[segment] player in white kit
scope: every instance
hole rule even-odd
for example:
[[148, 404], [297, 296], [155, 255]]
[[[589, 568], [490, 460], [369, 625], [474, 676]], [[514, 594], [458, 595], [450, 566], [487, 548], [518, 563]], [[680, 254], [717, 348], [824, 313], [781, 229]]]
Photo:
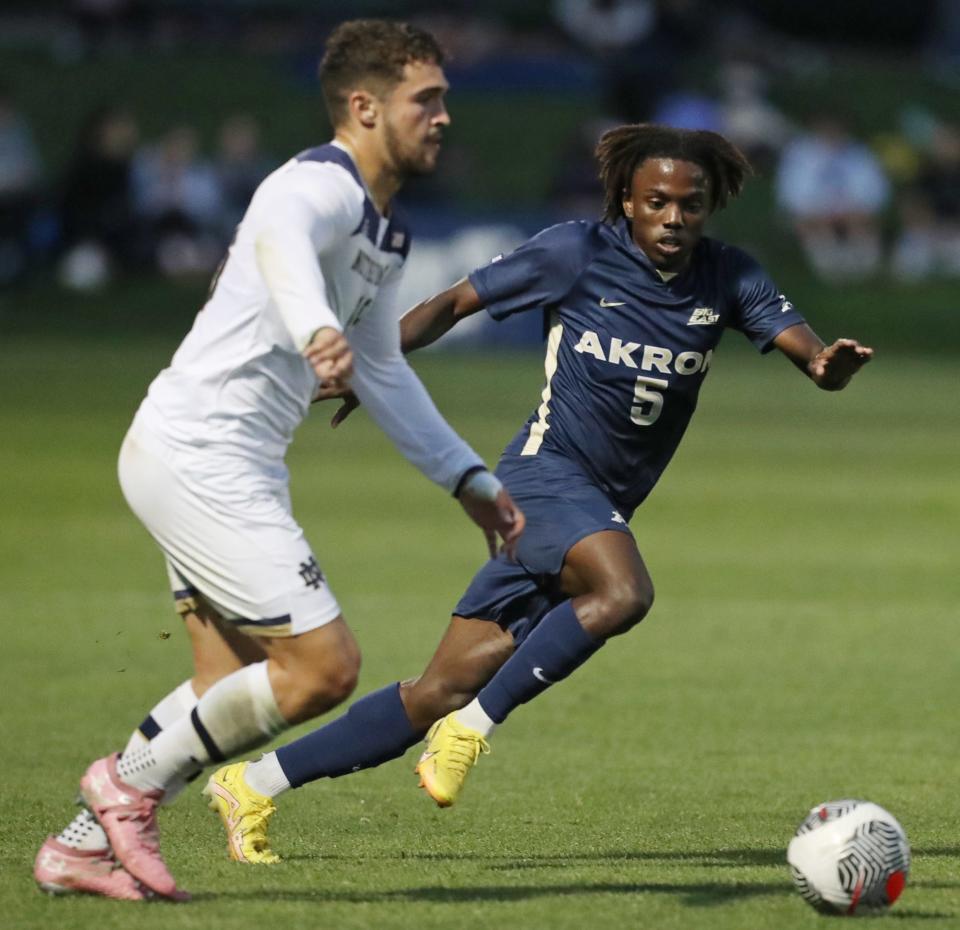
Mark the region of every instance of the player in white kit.
[[356, 684], [360, 652], [314, 554], [291, 512], [284, 454], [318, 389], [347, 383], [403, 455], [433, 481], [457, 497], [495, 552], [497, 534], [512, 548], [523, 529], [523, 515], [477, 455], [444, 421], [400, 351], [396, 289], [411, 237], [390, 202], [406, 177], [433, 171], [447, 116], [442, 52], [430, 34], [403, 24], [369, 19], [342, 24], [330, 37], [319, 75], [335, 134], [334, 142], [303, 152], [272, 173], [256, 191], [205, 306], [168, 367], [153, 382], [122, 445], [118, 470], [124, 495], [165, 555], [174, 597], [191, 639], [196, 673], [154, 707], [122, 751], [94, 762], [80, 781], [85, 808], [60, 835], [44, 842], [34, 866], [37, 883], [50, 892], [84, 891], [133, 900], [154, 894], [184, 899], [160, 854], [155, 811], [207, 765], [264, 743], [286, 727], [325, 712], [348, 697]]

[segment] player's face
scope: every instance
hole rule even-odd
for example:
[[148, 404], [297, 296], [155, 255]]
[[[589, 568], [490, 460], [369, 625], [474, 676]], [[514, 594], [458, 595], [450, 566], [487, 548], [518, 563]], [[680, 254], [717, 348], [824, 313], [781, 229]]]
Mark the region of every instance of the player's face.
[[676, 272], [686, 266], [699, 239], [710, 210], [711, 201], [708, 176], [701, 166], [693, 162], [663, 158], [650, 158], [643, 162], [634, 172], [631, 188], [623, 202], [624, 213], [632, 223], [632, 239], [658, 269]]
[[443, 100], [449, 86], [439, 65], [423, 62], [415, 62], [405, 65], [403, 80], [393, 88], [384, 102], [384, 143], [393, 169], [402, 177], [429, 174], [435, 169], [443, 133], [451, 121]]

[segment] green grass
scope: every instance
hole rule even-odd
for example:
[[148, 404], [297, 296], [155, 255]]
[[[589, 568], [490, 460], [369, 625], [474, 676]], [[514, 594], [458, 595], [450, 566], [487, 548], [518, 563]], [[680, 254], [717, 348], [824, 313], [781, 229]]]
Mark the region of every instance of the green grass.
[[[118, 746], [154, 700], [189, 674], [187, 649], [168, 601], [160, 557], [121, 499], [113, 469], [123, 431], [149, 380], [173, 349], [175, 336], [78, 340], [49, 335], [29, 340], [8, 335], [0, 343], [0, 613], [3, 617], [3, 789], [0, 793], [0, 898], [5, 928], [72, 928], [445, 928], [813, 928], [824, 922], [793, 893], [783, 858], [786, 843], [809, 806], [850, 794], [883, 803], [903, 820], [916, 854], [910, 884], [888, 921], [901, 928], [956, 927], [960, 918], [956, 621], [960, 587], [956, 566], [958, 436], [952, 361], [884, 355], [841, 395], [817, 393], [782, 360], [737, 351], [734, 336], [718, 355], [688, 440], [633, 526], [658, 588], [658, 604], [639, 630], [609, 645], [572, 678], [514, 715], [481, 762], [459, 807], [438, 812], [416, 791], [411, 759], [286, 795], [272, 832], [284, 865], [246, 870], [227, 862], [218, 825], [192, 790], [162, 816], [164, 849], [175, 875], [197, 896], [192, 904], [138, 906], [93, 899], [48, 899], [33, 888], [29, 866], [42, 837], [67, 822], [78, 776], [90, 759]], [[332, 435], [318, 410], [291, 453], [296, 508], [365, 651], [360, 693], [420, 669], [444, 627], [449, 609], [482, 558], [482, 544], [451, 502], [404, 464], [362, 414]], [[416, 362], [454, 424], [492, 459], [536, 401], [540, 380], [539, 358], [434, 355]]]

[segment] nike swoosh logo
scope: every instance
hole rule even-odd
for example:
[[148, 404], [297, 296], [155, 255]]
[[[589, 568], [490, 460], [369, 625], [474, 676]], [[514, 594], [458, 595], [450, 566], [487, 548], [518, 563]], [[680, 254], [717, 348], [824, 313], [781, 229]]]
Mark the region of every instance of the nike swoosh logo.
[[626, 302], [618, 301], [610, 301], [605, 298], [601, 298], [599, 302], [600, 307], [605, 308], [611, 308], [615, 307], [624, 306]]
[[551, 684], [554, 682], [544, 675], [542, 667], [534, 667], [532, 671], [532, 675], [540, 681], [547, 684]]

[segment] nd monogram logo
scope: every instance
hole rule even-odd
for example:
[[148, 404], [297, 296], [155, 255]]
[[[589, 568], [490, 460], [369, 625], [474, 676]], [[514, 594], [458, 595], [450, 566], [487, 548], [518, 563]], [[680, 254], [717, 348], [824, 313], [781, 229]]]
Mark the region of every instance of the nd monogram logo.
[[306, 586], [318, 589], [324, 581], [324, 575], [319, 566], [314, 556], [310, 555], [310, 559], [299, 564], [299, 575], [303, 579]]

